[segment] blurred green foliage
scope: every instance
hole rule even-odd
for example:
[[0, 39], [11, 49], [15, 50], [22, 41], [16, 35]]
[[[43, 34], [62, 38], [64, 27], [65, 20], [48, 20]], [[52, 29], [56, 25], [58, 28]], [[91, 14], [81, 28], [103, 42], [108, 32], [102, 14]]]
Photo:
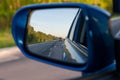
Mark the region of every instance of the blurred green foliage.
[[2, 47], [6, 47], [10, 46], [15, 45], [14, 40], [13, 42], [12, 36], [10, 30], [11, 32], [11, 24], [12, 18], [14, 14], [16, 11], [17, 10], [22, 7], [27, 5], [34, 4], [48, 3], [59, 2], [59, 3], [64, 2], [79, 2], [87, 4], [95, 5], [105, 9], [112, 13], [112, 0], [0, 0], [0, 46]]
[[6, 47], [10, 47], [15, 45], [14, 41], [11, 35], [11, 31], [8, 29], [4, 30], [0, 30], [0, 48]]
[[62, 3], [60, 2], [78, 2], [85, 3], [89, 4], [96, 5], [105, 9], [111, 12], [112, 12], [112, 0], [0, 0], [0, 29], [4, 29], [9, 28], [11, 27], [11, 23], [12, 19], [13, 16], [16, 11], [17, 10], [22, 7], [30, 4], [41, 3], [47, 3], [58, 2]]

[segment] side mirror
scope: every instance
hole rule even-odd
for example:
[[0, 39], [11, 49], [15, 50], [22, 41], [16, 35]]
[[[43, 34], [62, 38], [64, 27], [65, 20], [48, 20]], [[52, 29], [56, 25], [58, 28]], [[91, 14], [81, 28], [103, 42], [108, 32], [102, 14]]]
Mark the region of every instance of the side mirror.
[[74, 19], [78, 13], [79, 12], [81, 12], [81, 9], [77, 8], [53, 8], [49, 9], [41, 9], [33, 10], [30, 12], [30, 16], [28, 17], [28, 21], [27, 25], [25, 41], [25, 46], [27, 50], [28, 51], [33, 54], [43, 57], [50, 58], [56, 60], [73, 63], [80, 63], [84, 64], [85, 63], [85, 59], [78, 56], [80, 55], [76, 54], [78, 58], [79, 59], [75, 58], [74, 59], [74, 55], [70, 54], [68, 50], [66, 49], [66, 45], [64, 43], [66, 38], [71, 25]]
[[114, 66], [114, 47], [113, 40], [108, 31], [110, 15], [109, 13], [105, 11], [95, 7], [83, 4], [75, 3], [63, 3], [61, 4], [41, 4], [28, 6], [20, 9], [15, 15], [13, 19], [12, 26], [12, 33], [15, 41], [17, 45], [23, 53], [26, 56], [32, 59], [49, 64], [60, 67], [68, 69], [81, 71], [86, 72], [91, 72], [102, 71], [107, 67], [112, 66], [110, 65]]

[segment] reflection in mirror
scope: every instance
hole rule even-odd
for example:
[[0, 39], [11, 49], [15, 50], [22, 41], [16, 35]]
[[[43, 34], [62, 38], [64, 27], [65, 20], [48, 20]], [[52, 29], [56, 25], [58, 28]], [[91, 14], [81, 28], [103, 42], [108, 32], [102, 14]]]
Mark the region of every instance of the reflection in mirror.
[[[47, 9], [35, 10], [31, 11], [28, 22], [27, 29], [27, 35], [26, 39], [27, 49], [34, 54], [41, 56], [48, 57], [53, 59], [57, 59], [57, 60], [75, 63], [78, 63], [79, 61], [79, 59], [74, 59], [77, 57], [72, 56], [67, 50], [65, 47], [64, 41], [67, 36], [68, 33], [71, 25], [73, 21], [79, 10], [78, 8], [53, 8], [51, 9]], [[84, 60], [81, 59], [80, 63], [84, 63]]]

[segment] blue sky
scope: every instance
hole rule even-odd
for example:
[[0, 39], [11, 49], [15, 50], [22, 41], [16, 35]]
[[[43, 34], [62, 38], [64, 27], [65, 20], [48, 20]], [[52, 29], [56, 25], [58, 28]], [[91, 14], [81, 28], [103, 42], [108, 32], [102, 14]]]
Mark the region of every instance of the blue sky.
[[32, 11], [29, 22], [28, 24], [32, 26], [36, 32], [38, 31], [45, 32], [43, 33], [54, 35], [58, 37], [62, 37], [64, 38], [66, 37], [70, 27], [75, 16], [78, 10], [78, 8], [54, 8], [52, 9], [36, 10]]

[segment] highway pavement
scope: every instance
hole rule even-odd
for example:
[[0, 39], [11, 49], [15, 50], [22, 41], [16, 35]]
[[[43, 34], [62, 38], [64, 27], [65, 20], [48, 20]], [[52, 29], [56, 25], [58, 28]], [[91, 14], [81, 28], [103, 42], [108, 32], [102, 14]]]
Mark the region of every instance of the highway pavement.
[[[1, 56], [5, 59], [4, 60], [0, 62], [0, 80], [70, 80], [74, 78], [80, 77], [81, 76], [81, 72], [79, 72], [67, 70], [60, 68], [49, 65], [39, 62], [31, 60], [23, 56], [22, 54], [17, 47], [14, 47], [10, 49], [7, 48], [3, 50], [9, 49], [6, 51], [0, 50], [0, 53], [4, 53], [8, 55], [9, 56], [4, 55], [0, 55]], [[14, 52], [10, 54], [9, 53], [9, 52]], [[0, 60], [2, 60], [1, 57]], [[18, 57], [16, 58], [13, 57]]]

